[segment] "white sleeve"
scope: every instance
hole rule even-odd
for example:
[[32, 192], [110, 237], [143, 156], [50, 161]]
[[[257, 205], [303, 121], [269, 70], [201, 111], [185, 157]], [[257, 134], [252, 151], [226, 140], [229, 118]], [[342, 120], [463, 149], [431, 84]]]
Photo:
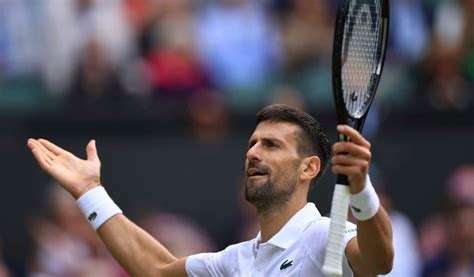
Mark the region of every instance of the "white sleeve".
[[[322, 269], [324, 262], [326, 251], [327, 242], [329, 233], [330, 223], [330, 218], [326, 217], [322, 217], [317, 223], [318, 224], [313, 225], [315, 229], [311, 232], [309, 232], [310, 236], [307, 240], [307, 245], [312, 246], [306, 248], [311, 255], [310, 256], [315, 264], [318, 268]], [[346, 222], [343, 245], [345, 249], [349, 241], [354, 238], [357, 234], [357, 228], [355, 224], [348, 222]], [[353, 273], [351, 268], [349, 265], [346, 255], [343, 255], [343, 260], [342, 264], [343, 272], [343, 277], [352, 277]]]
[[357, 235], [357, 226], [354, 224], [350, 222], [346, 222], [345, 232], [344, 237], [344, 250], [347, 245], [349, 241]]
[[203, 253], [189, 256], [186, 260], [186, 264], [185, 266], [187, 274], [192, 277], [197, 276], [227, 276], [225, 269], [223, 265], [223, 251], [213, 253]]

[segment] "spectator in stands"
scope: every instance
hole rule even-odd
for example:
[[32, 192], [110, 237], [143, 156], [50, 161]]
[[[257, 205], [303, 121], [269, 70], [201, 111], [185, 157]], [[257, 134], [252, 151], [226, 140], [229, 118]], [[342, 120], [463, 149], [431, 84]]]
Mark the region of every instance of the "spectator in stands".
[[445, 249], [433, 259], [427, 262], [424, 267], [423, 276], [430, 277], [444, 276], [463, 277], [474, 276], [474, 228], [472, 223], [474, 220], [474, 203], [465, 202], [451, 203], [444, 214], [445, 222], [447, 243]]
[[103, 46], [96, 40], [91, 40], [86, 44], [74, 76], [72, 86], [70, 87], [71, 99], [73, 105], [81, 109], [88, 108], [86, 109], [96, 108], [96, 110], [107, 110], [108, 107], [116, 108], [118, 104], [124, 103], [126, 94], [118, 73], [113, 66], [109, 62]]
[[132, 32], [136, 46], [137, 54], [140, 58], [146, 58], [153, 48], [154, 42], [155, 26], [161, 14], [160, 1], [158, 0], [125, 0], [123, 3], [126, 16], [127, 22]]
[[448, 204], [443, 215], [443, 223], [440, 225], [444, 227], [445, 239], [446, 243], [442, 249], [425, 262], [423, 276], [430, 277], [435, 276], [454, 276], [458, 277], [467, 276], [474, 276], [474, 226], [472, 223], [474, 219], [474, 166], [470, 165], [466, 165], [455, 169], [448, 179]]
[[[474, 2], [469, 0], [462, 0], [462, 9], [465, 14], [464, 19], [464, 30], [462, 48], [462, 57], [463, 55], [462, 64], [462, 68], [463, 72], [472, 84], [474, 81], [474, 32], [472, 27], [474, 23]], [[471, 103], [472, 105], [474, 102], [471, 96]]]
[[18, 0], [0, 1], [0, 110], [14, 113], [24, 110], [30, 110], [40, 106], [42, 100], [45, 95], [42, 86], [39, 70], [40, 48], [37, 42], [40, 37], [38, 32], [39, 18], [37, 10], [40, 1]]
[[198, 12], [196, 36], [196, 45], [200, 59], [209, 73], [211, 80], [216, 87], [225, 92], [231, 104], [238, 108], [254, 107], [263, 101], [266, 92], [265, 87], [273, 76], [281, 58], [280, 53], [279, 35], [275, 26], [266, 13], [261, 4], [255, 1], [245, 0], [220, 0], [212, 1]]
[[472, 87], [463, 71], [463, 46], [465, 43], [465, 36], [469, 33], [471, 28], [467, 25], [469, 16], [458, 1], [444, 1], [438, 7], [435, 12], [435, 16], [433, 26], [433, 36], [425, 63], [425, 73], [428, 77], [423, 84], [425, 87], [423, 97], [429, 108], [436, 111], [451, 110], [465, 110], [469, 108], [472, 103], [473, 96], [470, 92]]
[[446, 247], [447, 243], [447, 236], [446, 232], [447, 228], [444, 216], [439, 213], [437, 213], [424, 218], [420, 225], [419, 230], [419, 237], [418, 239], [421, 257], [423, 262], [423, 267], [426, 267], [426, 264], [434, 260], [443, 252]]
[[391, 17], [390, 28], [390, 42], [391, 49], [396, 57], [392, 62], [399, 63], [404, 63], [415, 64], [421, 61], [424, 57], [427, 51], [427, 47], [429, 42], [429, 32], [427, 22], [427, 17], [422, 8], [422, 4], [420, 0], [399, 0], [390, 2]]
[[284, 81], [299, 90], [309, 106], [316, 106], [320, 112], [326, 110], [332, 105], [333, 100], [331, 90], [330, 63], [332, 48], [334, 21], [334, 13], [328, 0], [297, 0], [290, 2], [288, 10], [282, 14], [280, 26], [282, 40]]
[[37, 15], [35, 12], [36, 4], [25, 0], [18, 0], [14, 1], [0, 1], [0, 83], [3, 79], [24, 78], [30, 75], [37, 74], [38, 66], [39, 50], [40, 50], [36, 41], [38, 37], [36, 26], [37, 26]]
[[287, 72], [291, 73], [305, 67], [312, 63], [323, 61], [329, 61], [331, 56], [332, 50], [334, 16], [328, 0], [296, 0], [292, 1], [291, 8], [283, 15], [281, 25], [283, 51], [284, 55], [284, 64]]
[[161, 100], [172, 98], [179, 101], [185, 102], [188, 96], [193, 92], [208, 87], [208, 78], [202, 66], [198, 61], [196, 56], [194, 47], [195, 41], [195, 24], [192, 12], [190, 0], [160, 0], [158, 13], [153, 28], [153, 40], [150, 52], [146, 54], [147, 74], [151, 80], [153, 95]]
[[121, 1], [91, 0], [44, 0], [41, 7], [42, 17], [40, 29], [41, 39], [37, 45], [42, 45], [42, 73], [51, 93], [64, 94], [68, 89], [73, 80], [74, 72], [80, 62], [81, 54], [85, 52], [91, 40], [96, 40], [104, 49], [104, 59], [114, 67], [120, 68], [120, 66], [126, 63], [131, 52], [131, 35], [129, 26], [127, 22]]

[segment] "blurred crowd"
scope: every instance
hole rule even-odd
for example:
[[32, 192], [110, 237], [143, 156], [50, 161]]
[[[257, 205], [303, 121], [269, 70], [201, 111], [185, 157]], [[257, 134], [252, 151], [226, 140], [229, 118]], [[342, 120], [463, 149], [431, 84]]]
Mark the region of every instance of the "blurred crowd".
[[[332, 108], [330, 61], [336, 0], [67, 0], [2, 0], [0, 6], [0, 109], [11, 111], [53, 109], [63, 107], [110, 108], [114, 110], [133, 105], [143, 105], [157, 109], [184, 108], [202, 94], [220, 103], [227, 109], [246, 112], [271, 101], [282, 91], [323, 112]], [[474, 3], [469, 0], [399, 0], [391, 2], [391, 20], [388, 59], [377, 102], [392, 108], [424, 108], [435, 111], [465, 110], [473, 106], [472, 88], [474, 80], [474, 32], [471, 27], [474, 16]]]
[[[251, 113], [263, 104], [277, 102], [322, 112], [330, 111], [333, 107], [331, 89], [331, 53], [336, 0], [24, 0], [0, 0], [0, 113], [14, 113], [23, 111], [68, 110], [86, 111], [90, 109], [117, 111], [137, 105], [145, 110], [185, 110], [192, 121], [192, 131], [198, 139], [211, 141], [226, 132], [227, 112]], [[415, 109], [432, 112], [465, 111], [474, 108], [474, 0], [396, 0], [391, 2], [391, 18], [389, 48], [385, 70], [372, 114], [376, 116], [379, 108], [400, 111]], [[383, 173], [373, 173], [374, 183], [392, 218], [396, 253], [394, 270], [390, 276], [401, 277], [469, 277], [474, 276], [474, 165], [464, 165], [454, 170], [446, 183], [446, 204], [438, 212], [415, 224], [394, 206], [384, 188]], [[29, 276], [127, 276], [108, 253], [68, 195], [53, 185], [45, 198], [44, 216], [30, 218], [27, 223], [32, 245], [31, 253], [23, 270]], [[160, 211], [142, 215], [137, 222], [178, 256], [214, 250], [224, 242], [215, 242], [202, 227], [181, 215]], [[229, 235], [228, 244], [255, 237], [258, 228], [253, 208], [241, 201], [241, 216], [236, 222], [235, 233]], [[14, 270], [2, 261], [2, 250], [0, 237], [0, 277], [15, 276]], [[369, 132], [372, 120], [366, 126]]]

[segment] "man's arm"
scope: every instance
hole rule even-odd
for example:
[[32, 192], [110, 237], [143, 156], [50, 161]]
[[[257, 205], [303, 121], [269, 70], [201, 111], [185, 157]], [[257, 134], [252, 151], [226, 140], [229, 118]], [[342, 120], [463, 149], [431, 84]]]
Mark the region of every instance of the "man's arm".
[[[349, 242], [345, 252], [351, 266], [356, 276], [362, 276], [384, 274], [390, 272], [393, 264], [394, 250], [393, 252], [391, 222], [384, 208], [381, 205], [374, 216], [366, 220], [357, 220], [357, 237]], [[354, 129], [345, 125], [339, 125], [337, 130], [351, 139], [349, 142], [338, 142], [333, 147], [334, 156], [332, 160], [334, 173], [347, 175], [350, 186], [350, 191], [353, 195], [359, 193], [365, 188], [369, 165], [371, 158], [370, 143], [362, 137], [362, 135]]]
[[392, 233], [390, 221], [386, 212], [381, 206], [376, 215], [367, 221], [357, 221], [357, 236], [348, 243], [345, 253], [356, 276], [361, 276], [382, 274], [386, 274], [390, 272], [392, 268], [394, 255], [392, 243]]
[[[121, 214], [116, 214], [99, 227], [98, 233], [111, 253], [130, 275], [135, 276], [187, 276], [185, 269], [185, 258], [179, 259], [175, 257], [157, 241], [142, 229]], [[41, 168], [50, 175], [77, 200], [86, 193], [100, 185], [100, 162], [94, 141], [89, 142], [86, 149], [87, 153], [87, 160], [82, 160], [72, 154], [44, 139], [29, 139], [27, 143]]]
[[123, 214], [118, 214], [106, 222], [98, 229], [98, 233], [105, 244], [114, 257], [125, 270], [132, 276], [187, 276], [185, 269], [185, 262], [186, 258], [177, 259], [161, 244], [150, 235], [127, 218]]

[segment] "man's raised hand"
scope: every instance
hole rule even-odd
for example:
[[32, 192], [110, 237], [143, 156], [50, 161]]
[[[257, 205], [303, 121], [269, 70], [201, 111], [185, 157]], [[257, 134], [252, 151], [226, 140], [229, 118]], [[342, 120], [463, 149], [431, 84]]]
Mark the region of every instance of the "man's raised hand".
[[100, 170], [101, 164], [97, 152], [95, 140], [91, 140], [86, 147], [87, 156], [87, 160], [80, 159], [69, 152], [44, 139], [28, 139], [27, 143], [38, 163], [41, 168], [53, 178], [76, 199], [77, 199], [89, 190], [100, 185]]
[[347, 176], [350, 186], [350, 191], [354, 194], [359, 192], [364, 188], [368, 172], [372, 154], [371, 153], [371, 145], [358, 131], [347, 125], [338, 125], [336, 130], [340, 133], [348, 137], [350, 141], [337, 142], [333, 146], [332, 171], [336, 174], [342, 174]]

